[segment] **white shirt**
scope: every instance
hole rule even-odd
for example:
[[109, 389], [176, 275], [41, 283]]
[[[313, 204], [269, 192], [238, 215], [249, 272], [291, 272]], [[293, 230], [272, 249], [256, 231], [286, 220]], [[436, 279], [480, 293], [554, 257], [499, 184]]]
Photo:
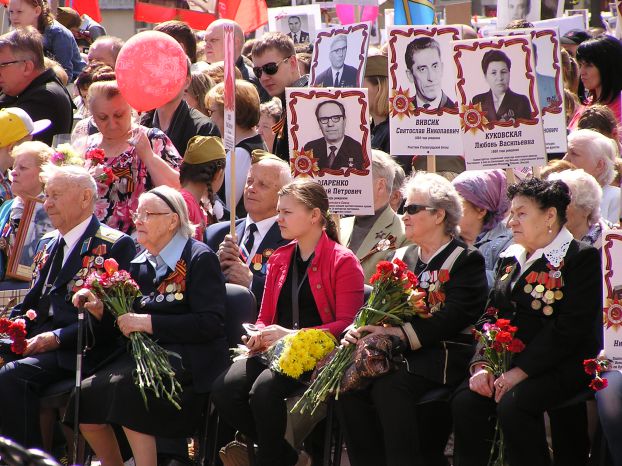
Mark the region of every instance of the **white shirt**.
[[76, 226], [64, 235], [59, 235], [59, 238], [64, 238], [65, 242], [64, 250], [63, 265], [65, 264], [68, 258], [76, 245], [82, 236], [83, 236], [91, 221], [91, 216], [90, 216]]
[[335, 158], [339, 152], [341, 145], [343, 144], [344, 138], [342, 138], [339, 142], [335, 143], [329, 143], [325, 138], [326, 143], [327, 153], [326, 151], [327, 157], [330, 161], [331, 150], [330, 148], [331, 146], [336, 148], [334, 152]]
[[343, 72], [344, 68], [343, 65], [340, 69], [336, 69], [331, 67], [332, 72], [333, 84], [334, 86], [338, 86], [339, 84], [336, 79], [336, 76], [338, 72], [339, 74], [339, 80], [341, 81], [343, 78]]
[[600, 208], [601, 210], [601, 216], [612, 223], [619, 223], [620, 219], [621, 189], [615, 186], [608, 185], [603, 187], [602, 188], [602, 196]]
[[244, 234], [240, 241], [239, 245], [243, 245], [248, 237], [249, 229], [250, 224], [254, 223], [257, 227], [257, 231], [255, 233], [255, 238], [252, 250], [247, 252], [249, 252], [249, 256], [247, 260], [247, 265], [249, 264], [256, 253], [260, 245], [270, 229], [274, 224], [276, 222], [277, 216], [270, 217], [258, 222], [254, 222], [248, 214], [245, 221], [245, 226], [246, 226]]
[[494, 93], [492, 93], [493, 98], [493, 102], [495, 110], [497, 112], [505, 96], [505, 93], [499, 98], [496, 97]]

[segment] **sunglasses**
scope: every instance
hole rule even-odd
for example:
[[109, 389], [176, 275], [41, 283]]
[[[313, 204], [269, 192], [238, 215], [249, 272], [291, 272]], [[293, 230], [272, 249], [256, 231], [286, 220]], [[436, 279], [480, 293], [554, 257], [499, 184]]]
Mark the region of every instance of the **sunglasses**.
[[425, 210], [429, 211], [433, 211], [436, 210], [435, 208], [423, 205], [415, 204], [404, 205], [404, 212], [408, 213], [410, 215], [414, 215], [420, 212]]
[[280, 65], [286, 62], [292, 57], [290, 56], [277, 63], [273, 62], [267, 63], [261, 66], [253, 67], [254, 73], [259, 80], [264, 72], [268, 75], [273, 75], [277, 73]]

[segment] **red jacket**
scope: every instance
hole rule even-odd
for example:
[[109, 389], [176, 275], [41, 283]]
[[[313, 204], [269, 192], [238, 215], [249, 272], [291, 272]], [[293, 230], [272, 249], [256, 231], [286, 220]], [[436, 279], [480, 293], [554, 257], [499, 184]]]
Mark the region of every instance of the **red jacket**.
[[[329, 239], [324, 232], [315, 249], [315, 253], [308, 270], [308, 278], [312, 293], [320, 316], [323, 323], [321, 327], [330, 331], [334, 336], [338, 337], [348, 325], [352, 323], [355, 315], [363, 304], [364, 298], [364, 275], [359, 261], [351, 250]], [[263, 298], [257, 323], [260, 327], [279, 323], [276, 322], [278, 297], [286, 279], [291, 260], [295, 250], [296, 240], [277, 249], [270, 258], [267, 265], [267, 273]]]

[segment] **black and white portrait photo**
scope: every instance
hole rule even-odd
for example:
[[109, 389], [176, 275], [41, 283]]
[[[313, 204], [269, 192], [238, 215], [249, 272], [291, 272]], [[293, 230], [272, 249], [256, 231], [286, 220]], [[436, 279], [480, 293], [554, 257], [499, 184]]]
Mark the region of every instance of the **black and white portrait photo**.
[[270, 31], [277, 31], [285, 34], [292, 39], [295, 44], [308, 44], [314, 40], [317, 32], [321, 26], [321, 15], [319, 5], [315, 4], [303, 4], [299, 2], [297, 6], [273, 8], [268, 8], [268, 27]]
[[314, 45], [314, 53], [311, 65], [311, 85], [315, 87], [360, 87], [365, 67], [366, 55], [370, 34], [370, 23], [357, 23], [344, 28], [324, 30], [319, 32]]
[[453, 109], [457, 107], [455, 101], [451, 100], [443, 90], [442, 83], [444, 69], [440, 46], [437, 40], [431, 37], [419, 37], [412, 40], [406, 48], [404, 56], [405, 70], [409, 81], [414, 85], [416, 94], [413, 99], [414, 107], [433, 110], [440, 109]]
[[321, 137], [308, 142], [304, 146], [305, 151], [313, 150], [314, 156], [317, 160], [319, 169], [331, 169], [335, 170], [345, 168], [363, 169], [363, 153], [361, 143], [346, 134], [346, 124], [347, 120], [345, 106], [337, 100], [324, 100], [318, 104], [315, 110], [315, 117]]
[[519, 119], [531, 119], [531, 106], [527, 96], [512, 91], [510, 87], [512, 62], [508, 56], [501, 50], [488, 50], [484, 55], [481, 61], [481, 67], [485, 80], [489, 87], [489, 91], [473, 96], [472, 104], [480, 104], [489, 122], [508, 121]]
[[517, 20], [524, 19], [528, 21], [533, 21], [540, 20], [541, 12], [541, 0], [499, 0], [497, 3], [497, 29], [503, 29], [511, 22]]
[[[287, 27], [289, 31], [287, 34], [294, 42], [295, 44], [304, 43], [308, 43], [310, 39], [308, 31], [308, 23], [306, 15], [292, 15], [283, 19], [282, 21], [287, 23]], [[304, 26], [302, 25], [304, 20]]]

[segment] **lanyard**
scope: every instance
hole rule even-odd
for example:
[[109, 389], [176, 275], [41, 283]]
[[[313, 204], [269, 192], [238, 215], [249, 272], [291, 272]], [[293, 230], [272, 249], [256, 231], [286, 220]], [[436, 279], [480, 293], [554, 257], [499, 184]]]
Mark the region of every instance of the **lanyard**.
[[300, 283], [298, 279], [298, 268], [297, 264], [298, 248], [296, 245], [296, 250], [294, 251], [292, 269], [292, 322], [294, 330], [299, 328], [299, 294], [301, 288], [308, 276], [308, 271], [310, 263], [314, 255], [314, 253], [309, 257], [307, 267]]

